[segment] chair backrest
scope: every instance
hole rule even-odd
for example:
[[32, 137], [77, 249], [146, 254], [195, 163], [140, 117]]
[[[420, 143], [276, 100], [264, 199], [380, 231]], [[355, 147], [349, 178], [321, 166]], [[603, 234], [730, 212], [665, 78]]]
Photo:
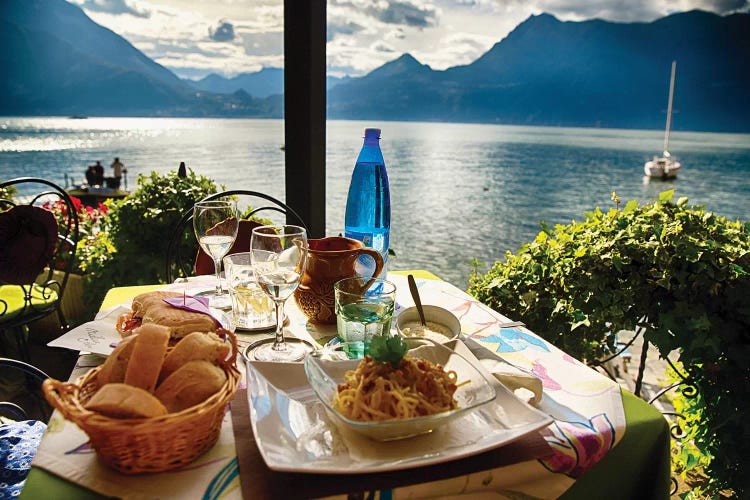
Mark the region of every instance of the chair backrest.
[[15, 420], [25, 420], [32, 418], [47, 422], [52, 412], [52, 408], [46, 401], [41, 390], [42, 383], [49, 377], [46, 373], [32, 365], [18, 360], [0, 357], [0, 376], [5, 382], [5, 386], [11, 386], [7, 382], [10, 375], [16, 375], [20, 377], [21, 384], [26, 389], [17, 391], [19, 393], [9, 401], [0, 401], [0, 415]]
[[78, 218], [75, 203], [62, 187], [45, 179], [26, 177], [0, 182], [0, 330], [18, 327], [40, 319], [57, 309], [61, 329], [67, 329], [67, 322], [62, 312], [61, 303], [70, 273], [75, 263], [76, 246], [79, 236]]
[[[214, 272], [213, 260], [198, 246], [193, 230], [193, 212], [192, 208], [185, 212], [181, 220], [173, 230], [168, 244], [166, 266], [166, 273], [167, 281], [171, 282], [180, 277], [186, 277], [191, 275], [210, 274]], [[237, 238], [227, 254], [249, 251], [250, 247], [250, 234], [253, 228], [261, 224], [255, 221], [247, 219], [268, 216], [268, 214], [284, 214], [288, 223], [306, 227], [300, 216], [292, 209], [283, 202], [266, 194], [249, 190], [228, 190], [208, 196], [201, 201], [209, 201], [221, 198], [232, 197], [237, 198], [241, 213], [246, 219], [241, 220]], [[250, 207], [248, 212], [243, 211], [244, 201]]]

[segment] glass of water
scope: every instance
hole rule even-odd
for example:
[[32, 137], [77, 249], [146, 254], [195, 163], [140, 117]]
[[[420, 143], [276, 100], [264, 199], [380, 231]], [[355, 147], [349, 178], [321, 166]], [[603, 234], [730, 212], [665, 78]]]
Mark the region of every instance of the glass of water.
[[275, 327], [274, 302], [258, 287], [253, 270], [250, 252], [240, 252], [225, 256], [223, 260], [225, 276], [227, 282], [232, 303], [232, 318], [238, 330], [261, 330]]
[[368, 352], [370, 342], [373, 336], [382, 334], [389, 335], [395, 304], [396, 287], [392, 282], [381, 279], [354, 277], [335, 282], [334, 289], [338, 336], [348, 357], [352, 359], [361, 358]]
[[261, 344], [249, 353], [255, 360], [262, 361], [289, 362], [302, 360], [310, 349], [303, 343], [286, 341], [283, 332], [284, 315], [283, 310], [284, 304], [298, 286], [307, 263], [308, 247], [306, 231], [303, 227], [288, 225], [267, 225], [254, 228], [251, 235], [250, 256], [258, 286], [275, 303], [276, 315], [276, 332], [274, 342]]
[[221, 200], [202, 201], [195, 204], [193, 210], [193, 224], [195, 234], [201, 247], [214, 261], [216, 278], [217, 282], [215, 292], [204, 294], [208, 296], [210, 306], [221, 309], [230, 309], [231, 305], [229, 294], [223, 290], [220, 276], [222, 259], [230, 250], [237, 236], [239, 224], [236, 203], [232, 200], [225, 199]]

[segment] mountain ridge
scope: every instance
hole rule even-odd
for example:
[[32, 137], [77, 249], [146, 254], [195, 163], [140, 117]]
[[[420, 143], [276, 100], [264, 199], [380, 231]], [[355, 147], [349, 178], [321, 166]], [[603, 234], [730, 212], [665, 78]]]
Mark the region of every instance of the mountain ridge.
[[[328, 80], [327, 110], [329, 119], [350, 119], [494, 123], [535, 125], [661, 129], [664, 125], [669, 67], [673, 59], [678, 61], [674, 129], [722, 132], [750, 132], [750, 95], [750, 66], [744, 63], [750, 53], [750, 14], [717, 15], [699, 10], [670, 15], [649, 23], [615, 23], [598, 19], [578, 22], [561, 21], [549, 13], [530, 16], [473, 62], [436, 71], [407, 52], [360, 77]], [[0, 54], [0, 65], [5, 71], [0, 81], [0, 115], [202, 116], [283, 118], [283, 69], [269, 68], [228, 78], [212, 74], [199, 81], [182, 79], [152, 60], [119, 35], [93, 22], [79, 7], [60, 0], [3, 0], [0, 4], [0, 45], [7, 49]]]
[[[529, 17], [489, 50], [470, 64], [450, 68], [427, 75], [423, 71], [400, 75], [398, 81], [385, 82], [371, 73], [337, 88], [328, 97], [329, 118], [415, 119], [535, 125], [663, 129], [671, 60], [678, 60], [675, 106], [682, 111], [673, 122], [675, 130], [750, 131], [750, 114], [737, 111], [748, 108], [750, 99], [744, 89], [750, 88], [750, 71], [744, 62], [750, 54], [750, 14], [738, 14], [722, 17], [701, 10], [672, 15], [650, 23], [615, 23], [599, 20], [563, 22], [548, 14]], [[409, 106], [413, 116], [403, 116]], [[361, 96], [369, 96], [368, 102], [363, 105]]]
[[[245, 72], [229, 78], [215, 73], [210, 74], [200, 79], [183, 79], [183, 81], [193, 88], [203, 91], [221, 94], [232, 93], [237, 90], [242, 89], [256, 97], [263, 98], [283, 94], [284, 86], [284, 68], [265, 67], [256, 72]], [[327, 90], [339, 84], [351, 80], [348, 76], [343, 78], [331, 76], [327, 76]]]
[[0, 45], [6, 49], [0, 53], [0, 67], [4, 69], [0, 84], [0, 114], [13, 115], [164, 116], [278, 116], [278, 109], [270, 110], [271, 103], [251, 97], [202, 94], [180, 80], [174, 73], [150, 59], [121, 36], [95, 23], [77, 6], [62, 0], [1, 0], [0, 5]]

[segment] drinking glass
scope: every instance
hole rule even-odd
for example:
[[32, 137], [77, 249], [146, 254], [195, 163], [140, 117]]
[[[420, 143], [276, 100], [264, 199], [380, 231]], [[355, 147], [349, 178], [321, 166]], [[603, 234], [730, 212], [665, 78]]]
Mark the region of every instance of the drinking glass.
[[264, 343], [252, 350], [252, 355], [256, 360], [284, 362], [300, 361], [310, 349], [303, 343], [285, 341], [283, 333], [284, 304], [298, 286], [306, 266], [308, 248], [306, 230], [302, 227], [290, 225], [268, 225], [254, 228], [251, 235], [251, 260], [258, 285], [274, 302], [276, 307], [276, 331], [273, 343]]
[[239, 223], [237, 213], [236, 202], [232, 200], [214, 200], [198, 202], [194, 205], [193, 216], [193, 222], [195, 234], [201, 247], [214, 261], [215, 271], [217, 284], [214, 292], [205, 293], [201, 294], [209, 297], [209, 306], [221, 309], [227, 309], [231, 307], [231, 301], [227, 292], [223, 290], [220, 275], [222, 259], [231, 248], [237, 236]]
[[334, 284], [335, 304], [338, 336], [342, 343], [344, 351], [350, 359], [361, 358], [368, 353], [371, 340], [376, 335], [389, 335], [395, 303], [396, 286], [391, 282], [380, 279], [355, 277], [341, 280]]
[[225, 279], [228, 286], [232, 304], [232, 318], [238, 330], [267, 330], [275, 326], [274, 303], [257, 285], [252, 265], [250, 252], [240, 252], [225, 256], [223, 260]]

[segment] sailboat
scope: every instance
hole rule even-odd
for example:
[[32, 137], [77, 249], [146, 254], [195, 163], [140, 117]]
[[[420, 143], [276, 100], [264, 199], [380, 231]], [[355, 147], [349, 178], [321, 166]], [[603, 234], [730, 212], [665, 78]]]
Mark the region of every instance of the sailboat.
[[645, 175], [652, 178], [660, 178], [664, 179], [676, 177], [681, 167], [681, 163], [669, 153], [669, 140], [672, 116], [675, 76], [676, 70], [676, 61], [672, 61], [666, 125], [663, 152], [662, 156], [654, 156], [653, 160], [647, 161], [644, 166]]

